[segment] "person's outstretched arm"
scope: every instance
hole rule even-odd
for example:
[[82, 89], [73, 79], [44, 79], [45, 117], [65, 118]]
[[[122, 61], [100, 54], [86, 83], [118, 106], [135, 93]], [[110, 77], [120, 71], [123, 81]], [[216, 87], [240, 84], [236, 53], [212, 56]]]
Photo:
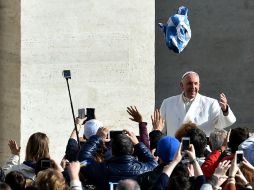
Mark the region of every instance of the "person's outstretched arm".
[[165, 121], [160, 112], [157, 108], [154, 112], [154, 113], [151, 117], [151, 119], [153, 127], [153, 131], [149, 133], [150, 141], [150, 148], [153, 153], [154, 148], [155, 149], [156, 149], [158, 141], [163, 137], [165, 136], [162, 131], [164, 127]]
[[14, 166], [19, 164], [20, 154], [21, 147], [18, 146], [15, 140], [9, 140], [8, 146], [9, 146], [11, 152], [11, 156], [10, 157], [2, 168], [5, 173], [5, 174], [9, 172], [10, 172], [13, 167]]
[[143, 142], [148, 148], [149, 150], [150, 148], [149, 138], [147, 128], [147, 122], [145, 122], [143, 121], [143, 117], [141, 113], [140, 113], [136, 107], [137, 106], [129, 106], [131, 107], [127, 107], [127, 112], [131, 117], [132, 118], [128, 118], [131, 120], [138, 123], [139, 125], [139, 130], [140, 142]]
[[73, 162], [69, 163], [68, 167], [67, 167], [70, 178], [70, 190], [82, 190], [82, 186], [79, 178], [80, 164], [78, 161], [77, 162]]
[[[74, 128], [71, 133], [70, 138], [69, 137], [68, 142], [66, 146], [65, 155], [64, 157], [71, 162], [72, 161], [76, 161], [78, 157], [79, 150], [79, 146], [78, 145], [76, 132], [75, 128]], [[75, 119], [77, 120], [75, 120], [78, 132], [80, 131], [80, 129], [86, 118], [82, 119], [78, 118]]]
[[232, 111], [231, 110], [229, 106], [227, 98], [225, 94], [223, 93], [221, 93], [220, 96], [219, 103], [221, 110], [219, 116], [218, 125], [217, 123], [218, 128], [224, 128], [229, 126], [236, 122], [236, 118]]

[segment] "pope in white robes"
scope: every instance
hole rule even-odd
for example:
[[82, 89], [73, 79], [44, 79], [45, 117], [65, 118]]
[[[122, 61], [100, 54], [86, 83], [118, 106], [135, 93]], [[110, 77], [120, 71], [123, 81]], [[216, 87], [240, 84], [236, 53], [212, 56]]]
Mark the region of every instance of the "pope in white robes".
[[160, 109], [161, 115], [165, 120], [165, 126], [164, 131], [166, 131], [167, 135], [174, 136], [176, 131], [180, 128], [183, 123], [192, 122], [196, 124], [209, 136], [211, 132], [213, 132], [215, 128], [221, 129], [229, 126], [235, 123], [236, 119], [227, 102], [227, 98], [224, 94], [220, 94], [220, 98], [219, 102], [215, 99], [204, 96], [198, 93], [200, 87], [199, 76], [196, 72], [191, 71], [184, 73], [180, 84], [182, 91], [181, 95], [174, 96], [163, 100], [162, 104]]

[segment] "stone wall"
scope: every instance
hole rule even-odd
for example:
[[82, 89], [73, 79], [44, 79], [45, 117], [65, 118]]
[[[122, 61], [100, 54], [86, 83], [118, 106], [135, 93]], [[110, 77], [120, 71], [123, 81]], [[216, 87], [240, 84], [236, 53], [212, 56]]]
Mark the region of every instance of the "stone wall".
[[63, 69], [70, 69], [73, 77], [69, 82], [76, 115], [78, 108], [87, 107], [96, 107], [96, 117], [113, 130], [127, 128], [138, 133], [138, 126], [130, 120], [125, 108], [130, 105], [137, 105], [147, 121], [154, 108], [154, 11], [154, 1], [150, 0], [134, 1], [136, 0], [120, 2], [113, 0], [77, 0], [71, 1], [61, 0], [27, 1], [23, 0], [21, 8], [21, 116], [21, 143], [24, 148], [27, 140], [31, 134], [38, 131], [45, 132], [50, 137], [50, 150], [52, 157], [59, 160], [64, 154], [66, 144], [73, 127], [73, 123], [66, 83], [62, 75]]
[[3, 161], [7, 159], [10, 152], [8, 145], [8, 139], [15, 139], [19, 144], [20, 140], [20, 126], [21, 116], [20, 109], [21, 111], [20, 88], [20, 46], [21, 42], [20, 37], [20, 1], [16, 0], [8, 1], [0, 0], [0, 109], [0, 165], [2, 167]]

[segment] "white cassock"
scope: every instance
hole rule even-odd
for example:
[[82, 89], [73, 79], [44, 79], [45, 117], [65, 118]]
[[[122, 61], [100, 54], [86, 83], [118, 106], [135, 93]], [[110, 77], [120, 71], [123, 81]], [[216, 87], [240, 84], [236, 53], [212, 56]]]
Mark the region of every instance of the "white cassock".
[[217, 100], [212, 98], [207, 97], [199, 94], [197, 94], [191, 105], [189, 109], [186, 114], [184, 103], [182, 99], [182, 94], [179, 95], [175, 96], [163, 100], [160, 110], [163, 118], [165, 119], [165, 126], [167, 135], [174, 136], [176, 131], [181, 127], [181, 125], [190, 121], [196, 124], [209, 136], [211, 132], [213, 132], [215, 128], [221, 129], [229, 126], [235, 123], [236, 119], [233, 113], [228, 106], [228, 115], [224, 116], [220, 106]]

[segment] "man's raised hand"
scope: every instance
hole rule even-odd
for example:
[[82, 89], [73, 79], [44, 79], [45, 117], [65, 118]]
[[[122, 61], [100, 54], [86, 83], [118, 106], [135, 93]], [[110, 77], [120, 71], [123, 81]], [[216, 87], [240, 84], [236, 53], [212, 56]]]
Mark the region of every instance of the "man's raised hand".
[[136, 106], [129, 106], [131, 107], [127, 107], [127, 110], [128, 114], [133, 118], [128, 118], [131, 120], [139, 123], [142, 122], [143, 122], [143, 120], [142, 116], [137, 109]]
[[223, 112], [226, 112], [228, 109], [228, 104], [227, 99], [224, 93], [221, 93], [220, 96], [219, 104]]
[[153, 130], [158, 130], [162, 131], [164, 127], [165, 121], [162, 117], [160, 112], [157, 108], [154, 112], [154, 113], [151, 117], [153, 128]]
[[8, 145], [10, 149], [12, 154], [17, 155], [21, 154], [20, 153], [20, 149], [22, 148], [18, 146], [15, 140], [9, 140], [9, 141]]

